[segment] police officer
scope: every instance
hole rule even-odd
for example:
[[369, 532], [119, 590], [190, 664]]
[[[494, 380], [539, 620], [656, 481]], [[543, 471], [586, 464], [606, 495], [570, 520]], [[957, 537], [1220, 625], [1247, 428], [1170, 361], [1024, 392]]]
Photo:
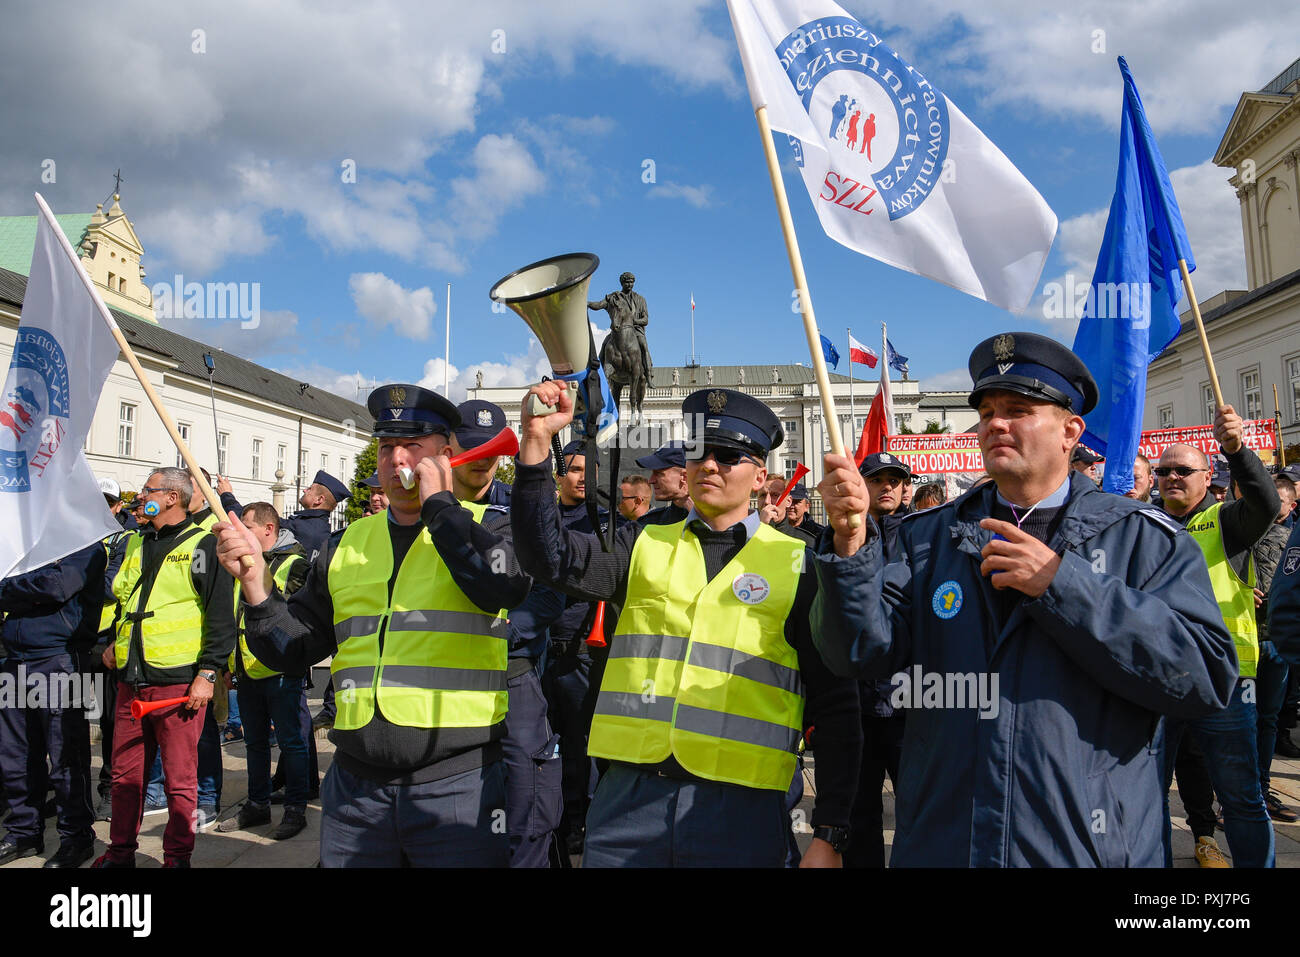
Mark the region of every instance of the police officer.
[[[511, 868], [544, 868], [550, 865], [553, 835], [560, 822], [562, 808], [560, 740], [550, 724], [540, 674], [552, 624], [564, 610], [564, 596], [544, 586], [534, 585], [523, 603], [509, 612], [509, 646], [507, 672], [508, 710], [502, 743], [506, 782], [506, 821], [510, 845]], [[452, 470], [452, 486], [458, 501], [492, 506], [483, 518], [483, 527], [509, 536], [509, 486], [495, 479], [500, 456], [465, 463]], [[483, 444], [506, 427], [506, 416], [499, 406], [482, 400], [470, 400], [457, 406], [462, 425], [452, 434], [451, 449], [456, 455]]]
[[822, 588], [813, 606], [811, 632], [833, 672], [870, 679], [896, 677], [897, 704], [908, 709], [891, 866], [1161, 866], [1163, 851], [1158, 729], [1161, 715], [1194, 718], [1225, 707], [1236, 679], [1234, 655], [1196, 542], [1159, 512], [1107, 492], [1070, 469], [1070, 454], [1099, 395], [1091, 374], [1071, 351], [1044, 336], [1018, 332], [994, 336], [975, 347], [969, 364], [980, 446], [992, 481], [944, 505], [905, 517], [898, 530], [898, 560], [886, 563], [874, 522], [869, 522], [867, 485], [849, 457], [828, 455], [821, 490], [834, 534], [816, 567]]
[[[119, 678], [114, 743], [110, 846], [95, 863], [96, 867], [132, 867], [143, 810], [145, 781], [156, 754], [161, 751], [169, 816], [163, 840], [164, 866], [189, 867], [196, 826], [205, 824], [198, 807], [198, 741], [220, 672], [234, 645], [233, 580], [216, 562], [214, 539], [190, 518], [191, 477], [183, 469], [165, 468], [152, 472], [141, 491], [151, 528], [130, 539], [127, 554], [112, 585], [119, 609], [114, 625], [115, 640], [104, 653], [104, 663]], [[138, 721], [131, 716], [131, 703], [187, 696], [186, 704], [160, 709]]]
[[[567, 853], [573, 856], [582, 853], [586, 813], [596, 786], [597, 769], [587, 750], [587, 739], [595, 700], [591, 686], [593, 675], [598, 679], [605, 660], [604, 653], [586, 642], [593, 628], [597, 603], [567, 595], [563, 613], [552, 626], [552, 640], [543, 679], [551, 723], [560, 735], [563, 770], [563, 815], [559, 831]], [[562, 448], [567, 473], [557, 479], [561, 528], [583, 533], [594, 531], [586, 505], [584, 443], [575, 439]], [[616, 621], [616, 613], [607, 602], [604, 625], [611, 633]], [[607, 532], [609, 514], [603, 509], [596, 510], [601, 536]]]
[[[378, 471], [390, 504], [388, 511], [355, 521], [318, 555], [304, 585], [288, 602], [266, 580], [260, 546], [240, 523], [218, 525], [220, 561], [239, 576], [246, 601], [245, 630], [249, 650], [272, 669], [301, 672], [331, 653], [337, 712], [331, 738], [337, 751], [322, 787], [321, 866], [506, 866], [509, 854], [501, 748], [507, 704], [507, 609], [523, 603], [531, 583], [515, 561], [509, 538], [482, 525], [488, 506], [457, 502], [452, 490], [450, 435], [461, 423], [456, 407], [444, 397], [416, 385], [392, 384], [376, 389], [367, 399], [378, 444]], [[238, 565], [245, 554], [255, 557], [252, 570]]]
[[116, 707], [116, 682], [103, 666], [102, 655], [107, 645], [113, 641], [112, 625], [117, 613], [117, 604], [112, 592], [112, 583], [125, 557], [130, 536], [139, 531], [139, 524], [123, 501], [121, 488], [115, 479], [104, 477], [97, 481], [105, 501], [121, 529], [103, 540], [107, 558], [103, 586], [104, 604], [100, 619], [97, 640], [103, 643], [103, 647], [96, 647], [90, 655], [89, 666], [92, 673], [105, 676], [102, 682], [103, 695], [98, 722], [101, 740], [101, 767], [98, 778], [98, 798], [95, 810], [96, 820], [110, 820], [112, 801], [111, 792], [113, 729]]
[[[290, 532], [302, 546], [308, 558], [313, 561], [331, 536], [330, 517], [337, 505], [351, 497], [348, 486], [323, 469], [315, 474], [311, 484], [303, 492], [299, 500], [300, 509], [295, 514], [281, 519], [281, 527]], [[229, 481], [221, 477], [217, 489], [220, 494], [223, 509], [241, 515], [244, 507], [235, 499]]]
[[658, 524], [674, 524], [683, 520], [688, 512], [691, 503], [686, 478], [686, 458], [685, 443], [681, 440], [673, 440], [666, 443], [653, 453], [636, 459], [637, 467], [651, 470], [651, 481], [654, 501], [663, 505], [649, 511], [638, 520], [641, 525]]
[[782, 440], [781, 424], [767, 406], [739, 392], [714, 388], [694, 393], [683, 402], [683, 415], [702, 453], [685, 466], [692, 507], [686, 519], [667, 525], [620, 525], [612, 552], [602, 552], [594, 536], [561, 529], [549, 486], [550, 438], [572, 420], [573, 405], [558, 382], [542, 382], [528, 392], [558, 410], [546, 416], [525, 415], [511, 512], [519, 559], [538, 579], [586, 600], [613, 599], [622, 607], [589, 737], [589, 753], [609, 761], [587, 816], [584, 866], [783, 866], [791, 823], [784, 804], [796, 769], [798, 743], [806, 726], [816, 725], [819, 781], [814, 836], [804, 866], [837, 866], [844, 845], [861, 741], [854, 686], [829, 674], [812, 647], [806, 612], [815, 588], [804, 544], [761, 524], [748, 502], [767, 477], [763, 461]]
[[[259, 661], [248, 646], [242, 630], [244, 604], [240, 587], [236, 583], [238, 638], [227, 665], [236, 682], [243, 724], [248, 776], [248, 798], [236, 817], [222, 822], [217, 829], [223, 833], [271, 823], [270, 730], [274, 723], [284, 780], [284, 812], [281, 822], [269, 835], [274, 840], [286, 840], [306, 827], [305, 808], [316, 777], [314, 761], [309, 761], [310, 718], [305, 701], [305, 673], [281, 673]], [[274, 584], [285, 597], [294, 594], [304, 583], [310, 564], [292, 534], [281, 529], [278, 514], [272, 504], [258, 501], [246, 507], [240, 519], [262, 544], [263, 558]]]
[[911, 472], [903, 461], [887, 452], [866, 455], [859, 467], [859, 471], [865, 481], [870, 498], [869, 510], [872, 521], [883, 537], [884, 554], [887, 562], [893, 559], [893, 546], [897, 536], [898, 527], [905, 514], [902, 498], [902, 490], [911, 484]]
[[1085, 475], [1096, 484], [1100, 485], [1101, 477], [1097, 465], [1104, 462], [1104, 458], [1081, 446], [1076, 446], [1071, 455], [1071, 468]]
[[[6, 833], [0, 844], [0, 864], [44, 852], [44, 812], [48, 787], [54, 786], [60, 849], [44, 863], [50, 868], [77, 867], [93, 856], [95, 816], [91, 804], [89, 728], [85, 716], [82, 676], [89, 673], [88, 653], [95, 640], [102, 608], [106, 549], [97, 542], [59, 560], [0, 581], [0, 612], [4, 619], [2, 634], [6, 654], [0, 665], [0, 680], [10, 685], [13, 698], [0, 708], [0, 793], [12, 812], [5, 821]], [[33, 684], [45, 690], [37, 699]]]

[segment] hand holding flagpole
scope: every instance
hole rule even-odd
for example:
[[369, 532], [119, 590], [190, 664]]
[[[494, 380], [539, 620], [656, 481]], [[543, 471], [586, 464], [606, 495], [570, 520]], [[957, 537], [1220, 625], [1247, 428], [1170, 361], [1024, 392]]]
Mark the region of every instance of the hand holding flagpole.
[[[166, 409], [113, 317], [42, 196], [37, 192], [35, 198], [41, 213], [52, 227], [54, 234], [71, 262], [101, 317], [109, 328], [123, 355], [176, 446], [191, 476], [216, 515], [224, 515], [222, 504], [216, 492], [204, 478], [201, 470], [188, 447], [180, 435], [172, 418]], [[252, 561], [250, 556], [243, 556], [244, 567], [252, 567]]]

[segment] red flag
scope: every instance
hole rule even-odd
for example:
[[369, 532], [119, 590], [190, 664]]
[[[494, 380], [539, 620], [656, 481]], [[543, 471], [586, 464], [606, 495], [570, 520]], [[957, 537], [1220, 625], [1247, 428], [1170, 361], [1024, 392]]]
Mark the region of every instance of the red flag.
[[880, 386], [873, 399], [855, 456], [855, 463], [860, 467], [864, 459], [868, 455], [886, 451], [886, 437], [889, 432], [891, 406], [888, 373], [881, 376]]

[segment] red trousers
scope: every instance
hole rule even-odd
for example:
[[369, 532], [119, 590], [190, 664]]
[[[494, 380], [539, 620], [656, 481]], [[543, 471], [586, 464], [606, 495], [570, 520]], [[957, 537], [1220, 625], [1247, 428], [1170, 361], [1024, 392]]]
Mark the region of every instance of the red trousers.
[[197, 802], [197, 745], [204, 723], [206, 707], [191, 712], [183, 703], [156, 710], [138, 720], [131, 717], [131, 703], [138, 698], [144, 701], [174, 698], [188, 694], [189, 684], [139, 688], [119, 682], [112, 752], [112, 814], [108, 855], [112, 861], [132, 860], [138, 845], [138, 834], [143, 815], [147, 776], [160, 747], [169, 815], [163, 839], [164, 862], [188, 862], [194, 849]]

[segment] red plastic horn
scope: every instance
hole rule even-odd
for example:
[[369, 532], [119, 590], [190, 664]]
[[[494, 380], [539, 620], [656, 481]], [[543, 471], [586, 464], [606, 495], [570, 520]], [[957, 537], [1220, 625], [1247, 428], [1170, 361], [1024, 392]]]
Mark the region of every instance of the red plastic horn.
[[518, 436], [508, 427], [501, 430], [496, 436], [484, 443], [451, 457], [450, 466], [454, 468], [475, 461], [505, 455], [515, 456], [519, 450]]
[[586, 640], [586, 645], [594, 647], [606, 647], [608, 643], [603, 634], [606, 602], [598, 601], [592, 628]]
[[131, 717], [137, 720], [154, 711], [173, 706], [184, 704], [189, 701], [189, 695], [174, 698], [154, 700], [145, 702], [139, 699], [133, 700], [130, 707]]
[[795, 473], [785, 487], [782, 493], [773, 504], [776, 506], [780, 506], [791, 492], [796, 484], [801, 480], [803, 476], [809, 473], [810, 469], [801, 463], [797, 463]]

